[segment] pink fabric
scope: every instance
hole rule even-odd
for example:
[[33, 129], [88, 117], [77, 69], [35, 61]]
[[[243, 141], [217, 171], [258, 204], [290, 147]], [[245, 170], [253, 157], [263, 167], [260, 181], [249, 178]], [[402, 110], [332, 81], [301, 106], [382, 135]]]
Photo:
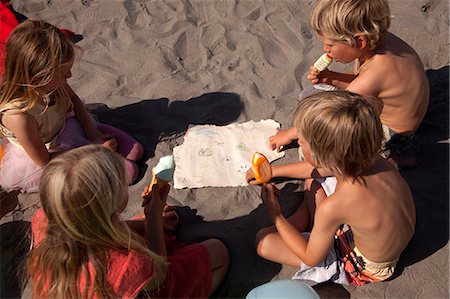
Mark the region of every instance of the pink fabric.
[[[0, 166], [0, 185], [4, 190], [9, 191], [16, 189], [29, 193], [37, 192], [42, 170], [28, 155], [22, 148], [9, 143], [5, 140], [3, 151], [3, 156]], [[136, 163], [144, 154], [144, 148], [139, 142], [124, 132], [116, 128], [101, 123], [97, 123], [98, 130], [104, 133], [113, 135], [117, 139], [118, 145], [118, 152], [124, 157], [124, 161], [128, 176], [128, 182], [130, 186], [137, 178], [139, 169]], [[61, 152], [85, 145], [89, 143], [85, 136], [83, 128], [76, 118], [68, 115], [63, 131], [59, 134], [55, 145], [48, 152]]]

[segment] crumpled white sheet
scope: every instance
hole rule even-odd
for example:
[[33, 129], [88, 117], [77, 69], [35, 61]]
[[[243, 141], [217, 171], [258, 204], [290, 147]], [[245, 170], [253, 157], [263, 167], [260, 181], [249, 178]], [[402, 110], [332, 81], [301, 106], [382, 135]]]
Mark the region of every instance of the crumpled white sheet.
[[244, 123], [234, 123], [226, 126], [200, 125], [190, 127], [186, 133], [183, 144], [174, 148], [173, 153], [175, 161], [174, 184], [174, 189], [190, 188], [238, 186], [248, 185], [245, 179], [246, 172], [251, 166], [251, 160], [254, 152], [261, 152], [271, 162], [284, 156], [284, 152], [277, 153], [269, 148], [268, 138], [276, 133], [280, 126], [276, 121], [270, 119], [257, 122], [251, 121]]

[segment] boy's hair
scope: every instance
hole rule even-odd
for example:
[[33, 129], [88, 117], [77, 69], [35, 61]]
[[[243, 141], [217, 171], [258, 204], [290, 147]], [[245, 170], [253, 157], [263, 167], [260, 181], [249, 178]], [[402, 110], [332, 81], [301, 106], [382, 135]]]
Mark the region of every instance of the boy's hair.
[[367, 99], [362, 96], [346, 91], [330, 91], [311, 95], [300, 102], [295, 113], [295, 126], [301, 139], [309, 145], [313, 159], [318, 168], [326, 168], [346, 179], [351, 178], [357, 178], [373, 164], [375, 157], [379, 153], [384, 135], [381, 122], [379, 118], [382, 106], [381, 102], [374, 99]]
[[[48, 221], [46, 236], [38, 246], [32, 249], [27, 260], [27, 269], [32, 278], [36, 297], [55, 298], [86, 298], [91, 287], [99, 297], [111, 298], [121, 294], [112, 294], [106, 280], [108, 271], [107, 255], [109, 249], [124, 251], [136, 250], [147, 255], [153, 260], [155, 267], [155, 279], [161, 278], [167, 266], [164, 258], [150, 251], [143, 240], [131, 231], [125, 223], [117, 219], [128, 203], [128, 191], [126, 175], [123, 159], [119, 154], [99, 145], [88, 145], [67, 152], [51, 160], [44, 169], [39, 188], [40, 201]], [[79, 270], [86, 274], [86, 288], [79, 293]], [[88, 262], [91, 262], [95, 270], [94, 286], [90, 285]]]
[[310, 25], [319, 35], [332, 40], [341, 41], [352, 47], [356, 46], [355, 37], [356, 34], [362, 34], [367, 36], [367, 44], [370, 49], [374, 49], [390, 26], [390, 20], [391, 18], [389, 6], [387, 0], [320, 0], [310, 16]]
[[[37, 89], [49, 83], [53, 77], [57, 69], [63, 65], [73, 63], [76, 55], [75, 47], [72, 41], [56, 27], [45, 22], [36, 20], [26, 20], [17, 26], [11, 33], [6, 44], [6, 53], [5, 62], [0, 93], [0, 108], [13, 104], [15, 108], [21, 108], [26, 111], [32, 108], [36, 103], [40, 95]], [[57, 103], [61, 111], [66, 112], [71, 104], [68, 94], [60, 87], [53, 96], [58, 98]]]

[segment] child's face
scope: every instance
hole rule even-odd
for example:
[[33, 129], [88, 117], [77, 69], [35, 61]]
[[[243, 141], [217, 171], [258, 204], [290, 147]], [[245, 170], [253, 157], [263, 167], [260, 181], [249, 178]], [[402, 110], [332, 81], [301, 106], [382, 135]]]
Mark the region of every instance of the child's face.
[[314, 162], [312, 158], [311, 150], [308, 144], [300, 137], [299, 137], [297, 142], [302, 149], [303, 155], [306, 161], [315, 167], [317, 167]]
[[349, 63], [353, 61], [361, 55], [359, 47], [351, 47], [343, 42], [334, 40], [328, 39], [320, 35], [319, 36], [323, 44], [323, 50], [334, 58], [334, 60], [345, 64]]
[[42, 93], [49, 93], [61, 87], [66, 83], [67, 79], [71, 77], [72, 75], [71, 70], [73, 63], [73, 62], [65, 64], [64, 64], [57, 68], [52, 79], [51, 79], [49, 83], [42, 87], [38, 90]]

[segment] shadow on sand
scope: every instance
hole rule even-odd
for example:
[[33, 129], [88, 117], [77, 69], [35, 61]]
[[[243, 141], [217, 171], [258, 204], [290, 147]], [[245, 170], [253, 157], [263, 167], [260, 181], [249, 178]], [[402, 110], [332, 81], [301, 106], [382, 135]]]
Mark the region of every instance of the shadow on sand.
[[155, 153], [155, 149], [158, 142], [173, 135], [180, 135], [186, 131], [189, 125], [201, 125], [205, 124], [218, 125], [226, 125], [231, 123], [239, 117], [243, 108], [240, 96], [234, 93], [212, 92], [184, 101], [172, 101], [166, 98], [147, 100], [112, 109], [108, 108], [105, 104], [88, 104], [87, 108], [99, 118], [100, 122], [119, 128], [129, 134], [142, 143], [146, 151], [145, 159], [153, 157]]

